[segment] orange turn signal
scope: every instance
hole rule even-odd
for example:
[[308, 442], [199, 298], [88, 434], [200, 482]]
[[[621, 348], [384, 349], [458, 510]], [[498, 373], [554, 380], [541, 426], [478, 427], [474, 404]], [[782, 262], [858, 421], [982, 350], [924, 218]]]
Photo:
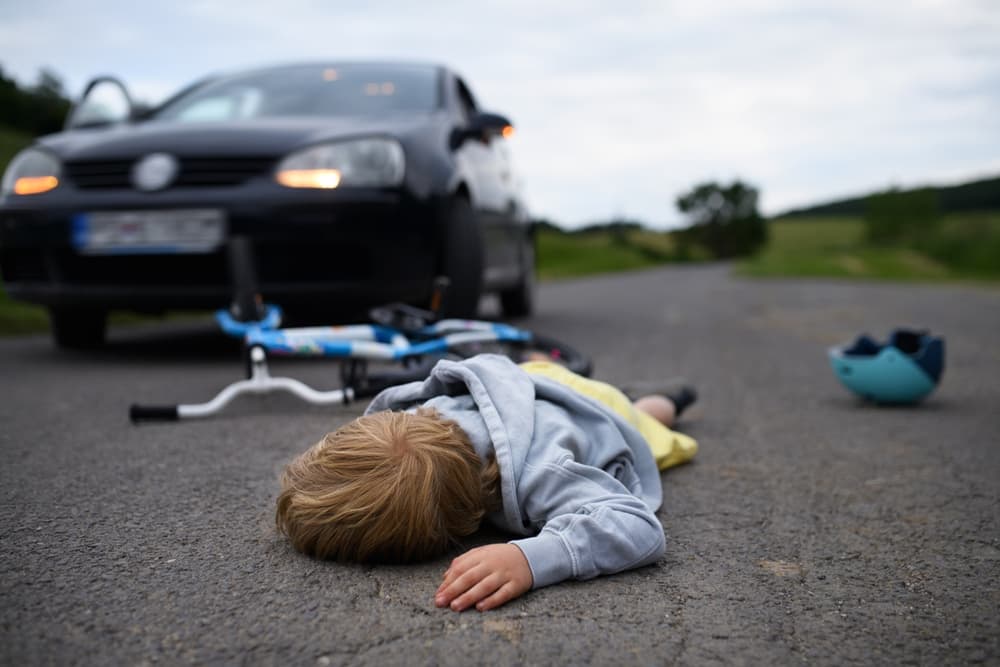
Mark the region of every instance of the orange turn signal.
[[314, 169], [310, 170], [284, 170], [277, 173], [276, 179], [278, 183], [287, 187], [300, 188], [334, 189], [339, 186], [341, 179], [341, 171], [334, 169]]
[[38, 176], [36, 177], [21, 177], [16, 179], [14, 186], [14, 194], [23, 195], [40, 194], [51, 190], [57, 187], [59, 182], [57, 177], [53, 176]]

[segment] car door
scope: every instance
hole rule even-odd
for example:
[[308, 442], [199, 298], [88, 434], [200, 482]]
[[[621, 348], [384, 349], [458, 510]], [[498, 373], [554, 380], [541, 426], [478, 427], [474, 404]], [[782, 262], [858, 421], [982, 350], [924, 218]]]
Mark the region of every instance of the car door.
[[[472, 181], [469, 185], [473, 193], [473, 203], [483, 225], [484, 235], [487, 285], [496, 282], [510, 263], [509, 232], [506, 228], [509, 197], [505, 183], [502, 157], [498, 153], [495, 144], [499, 139], [492, 137], [483, 137], [465, 141], [459, 149], [456, 157], [468, 165]], [[460, 78], [455, 77], [454, 85], [462, 122], [467, 124], [479, 111], [472, 93]]]
[[522, 272], [520, 264], [520, 247], [525, 236], [527, 223], [521, 203], [521, 184], [515, 173], [509, 143], [504, 136], [496, 136], [490, 141], [497, 172], [499, 192], [501, 207], [497, 224], [497, 253], [498, 271], [502, 270], [502, 274], [496, 277], [506, 283], [517, 282]]

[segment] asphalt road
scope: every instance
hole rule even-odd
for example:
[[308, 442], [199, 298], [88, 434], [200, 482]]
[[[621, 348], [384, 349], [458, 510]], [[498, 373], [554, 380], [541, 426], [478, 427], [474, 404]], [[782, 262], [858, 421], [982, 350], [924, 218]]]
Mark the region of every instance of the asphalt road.
[[[293, 552], [271, 529], [277, 474], [283, 463], [362, 408], [315, 409], [281, 397], [245, 399], [214, 420], [135, 427], [125, 419], [129, 402], [203, 401], [242, 372], [233, 345], [203, 325], [169, 325], [114, 331], [108, 349], [92, 353], [59, 353], [45, 336], [0, 340], [0, 536], [0, 665], [290, 664], [928, 664], [1000, 664], [1000, 290], [976, 287], [887, 285], [818, 281], [752, 281], [731, 278], [724, 265], [659, 270], [544, 285], [538, 316], [525, 323], [594, 353], [596, 376], [623, 384], [685, 376], [697, 384], [703, 397], [683, 427], [702, 443], [695, 462], [663, 474], [663, 521], [669, 553], [655, 566], [589, 582], [566, 583], [535, 592], [493, 613], [435, 610], [431, 598], [448, 559], [409, 567], [348, 566], [312, 561]], [[895, 325], [919, 325], [947, 335], [947, 366], [940, 390], [918, 408], [878, 408], [859, 403], [840, 387], [827, 366], [824, 349], [866, 330], [882, 336]], [[332, 365], [289, 361], [273, 369], [322, 386], [336, 386]], [[469, 545], [503, 537], [483, 531]]]

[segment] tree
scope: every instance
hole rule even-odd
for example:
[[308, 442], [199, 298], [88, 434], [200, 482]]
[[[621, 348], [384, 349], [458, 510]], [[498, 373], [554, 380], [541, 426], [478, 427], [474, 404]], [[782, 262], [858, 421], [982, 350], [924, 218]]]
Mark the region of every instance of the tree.
[[39, 72], [37, 81], [34, 87], [34, 93], [42, 97], [52, 98], [62, 100], [66, 98], [63, 82], [59, 75], [50, 69], [43, 67]]
[[0, 126], [13, 129], [34, 136], [56, 132], [62, 129], [63, 123], [70, 106], [70, 101], [64, 96], [62, 80], [48, 68], [40, 71], [36, 85], [30, 89], [19, 86], [15, 80], [6, 76], [0, 67]]
[[679, 233], [678, 238], [682, 248], [692, 243], [703, 247], [716, 258], [729, 258], [751, 254], [761, 247], [767, 240], [767, 228], [757, 209], [758, 189], [737, 180], [727, 186], [712, 182], [703, 183], [677, 198], [676, 202], [679, 210], [687, 216], [691, 225]]

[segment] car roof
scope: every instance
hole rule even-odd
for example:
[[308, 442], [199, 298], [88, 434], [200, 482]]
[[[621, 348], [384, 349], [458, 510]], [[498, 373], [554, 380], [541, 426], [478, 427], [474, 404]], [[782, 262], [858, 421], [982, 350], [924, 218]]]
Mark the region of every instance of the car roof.
[[205, 79], [212, 80], [278, 70], [307, 67], [364, 67], [433, 69], [441, 72], [450, 71], [447, 67], [441, 64], [427, 61], [369, 60], [315, 60], [312, 61], [291, 62], [245, 68], [220, 72], [211, 75]]

